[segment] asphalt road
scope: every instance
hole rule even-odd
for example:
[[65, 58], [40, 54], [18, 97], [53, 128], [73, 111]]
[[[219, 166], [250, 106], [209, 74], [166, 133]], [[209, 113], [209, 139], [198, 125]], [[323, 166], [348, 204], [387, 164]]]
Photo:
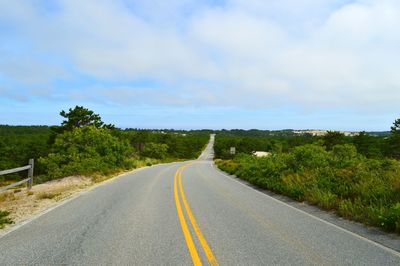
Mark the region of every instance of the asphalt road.
[[400, 256], [398, 252], [324, 221], [259, 192], [225, 175], [212, 165], [212, 140], [204, 153], [195, 161], [154, 166], [117, 178], [75, 198], [6, 235], [0, 239], [0, 265], [189, 265], [193, 264], [234, 265], [400, 265]]

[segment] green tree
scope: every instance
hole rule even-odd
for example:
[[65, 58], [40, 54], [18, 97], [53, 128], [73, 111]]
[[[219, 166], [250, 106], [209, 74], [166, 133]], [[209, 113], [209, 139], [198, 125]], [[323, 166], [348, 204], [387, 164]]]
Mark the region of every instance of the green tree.
[[78, 127], [82, 127], [92, 125], [98, 128], [100, 128], [104, 124], [101, 119], [100, 115], [96, 114], [92, 111], [82, 106], [75, 106], [75, 108], [70, 108], [68, 112], [67, 112], [63, 110], [59, 114], [66, 119], [61, 123], [61, 127], [65, 130], [71, 130], [74, 128]]
[[395, 158], [400, 159], [400, 119], [396, 119], [391, 128], [391, 132], [389, 137], [388, 140], [388, 152], [391, 156]]
[[377, 137], [369, 135], [364, 131], [363, 131], [353, 138], [353, 143], [356, 147], [358, 152], [359, 153], [369, 158], [378, 158], [382, 156], [382, 152], [381, 148], [382, 138]]
[[391, 128], [391, 132], [394, 133], [395, 133], [399, 134], [400, 132], [400, 118], [398, 119], [396, 119]]
[[88, 126], [93, 126], [97, 128], [115, 129], [115, 126], [111, 124], [104, 124], [99, 114], [96, 114], [91, 110], [78, 105], [73, 108], [69, 108], [68, 112], [61, 110], [60, 115], [65, 118], [62, 122], [60, 126], [54, 126], [50, 127], [52, 132], [47, 144], [53, 145], [57, 136], [57, 135], [62, 133], [66, 131], [71, 131], [75, 128], [82, 128]]
[[323, 141], [323, 144], [326, 148], [328, 150], [332, 150], [333, 146], [341, 144], [345, 144], [345, 136], [343, 133], [336, 131], [329, 131], [322, 137]]

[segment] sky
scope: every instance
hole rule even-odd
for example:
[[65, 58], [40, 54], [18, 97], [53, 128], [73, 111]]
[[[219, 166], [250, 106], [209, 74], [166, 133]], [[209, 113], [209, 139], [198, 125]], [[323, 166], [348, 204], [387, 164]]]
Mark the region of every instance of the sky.
[[357, 131], [363, 130], [374, 131], [388, 130], [395, 119], [400, 117], [400, 1], [396, 0], [192, 0], [40, 0], [0, 0], [0, 124], [25, 125], [58, 125], [63, 119], [58, 113], [80, 104], [98, 113], [106, 123], [112, 123], [119, 127], [194, 129], [250, 128], [267, 129], [323, 129]]

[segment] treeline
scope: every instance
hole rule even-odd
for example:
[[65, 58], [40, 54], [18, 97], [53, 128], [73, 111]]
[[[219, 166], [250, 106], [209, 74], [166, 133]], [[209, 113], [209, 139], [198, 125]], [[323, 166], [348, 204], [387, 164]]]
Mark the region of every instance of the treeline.
[[[113, 125], [103, 123], [100, 116], [92, 111], [81, 106], [77, 106], [66, 111], [59, 113], [64, 119], [60, 126], [14, 126], [0, 125], [0, 170], [26, 165], [30, 158], [35, 158], [35, 182], [41, 182], [70, 175], [88, 175], [92, 174], [107, 175], [121, 170], [134, 168], [143, 165], [150, 165], [158, 162], [193, 159], [197, 158], [208, 141], [210, 131], [184, 131], [162, 130], [157, 131], [134, 129], [118, 129]], [[23, 177], [24, 173], [11, 175], [0, 176], [0, 186], [10, 183]]]
[[[52, 133], [49, 126], [16, 126], [0, 125], [0, 170], [19, 167], [27, 164], [30, 158], [38, 158], [46, 156], [49, 152], [50, 148], [49, 139]], [[12, 174], [14, 175], [0, 176], [0, 183], [8, 179], [11, 180], [18, 179], [20, 175], [16, 174]], [[40, 165], [35, 166], [35, 173], [43, 173], [44, 171]]]
[[[341, 216], [391, 231], [400, 233], [400, 118], [394, 124], [388, 137], [375, 137], [364, 132], [354, 137], [346, 137], [338, 132], [330, 132], [322, 137], [298, 137], [294, 140], [283, 138], [276, 139], [264, 138], [239, 137], [234, 139], [228, 136], [216, 136], [216, 154], [220, 159], [216, 160], [217, 165], [222, 169], [260, 187], [286, 195], [300, 201], [306, 201], [326, 209], [334, 210]], [[264, 150], [273, 152], [271, 156], [258, 158], [248, 154], [254, 150]], [[229, 155], [228, 150], [231, 145], [236, 146], [240, 153], [236, 155]], [[275, 148], [278, 145], [284, 149]]]
[[383, 134], [362, 132], [354, 136], [347, 136], [343, 133], [334, 131], [329, 131], [323, 136], [314, 136], [310, 134], [289, 134], [293, 131], [267, 131], [251, 130], [247, 131], [241, 130], [225, 130], [217, 132], [214, 149], [216, 158], [225, 159], [229, 159], [234, 157], [230, 153], [230, 148], [235, 146], [236, 154], [244, 153], [249, 155], [254, 151], [266, 151], [274, 153], [288, 152], [292, 151], [295, 147], [312, 143], [324, 146], [327, 150], [331, 150], [335, 145], [344, 144], [349, 144], [354, 145], [358, 152], [368, 158], [395, 158], [400, 159], [400, 135], [398, 125], [393, 127], [390, 132], [381, 132]]
[[208, 141], [209, 137], [209, 131], [181, 131], [161, 130], [154, 131], [150, 130], [128, 129], [118, 132], [118, 133], [121, 138], [128, 140], [131, 146], [132, 146], [143, 156], [160, 159], [168, 157], [178, 159], [193, 159], [197, 158]]
[[283, 137], [265, 137], [239, 136], [233, 136], [232, 133], [228, 134], [221, 133], [217, 133], [214, 147], [215, 157], [217, 158], [226, 159], [233, 158], [233, 156], [230, 152], [230, 147], [235, 147], [236, 153], [239, 154], [241, 153], [250, 154], [255, 151], [266, 151], [275, 153], [288, 152], [294, 147], [314, 142], [316, 140], [310, 135], [303, 136]]

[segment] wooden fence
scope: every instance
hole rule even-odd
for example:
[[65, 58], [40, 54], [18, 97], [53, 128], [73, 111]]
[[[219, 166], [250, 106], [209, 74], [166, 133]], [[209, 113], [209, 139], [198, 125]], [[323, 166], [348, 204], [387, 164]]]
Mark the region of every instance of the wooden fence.
[[0, 188], [0, 192], [3, 192], [7, 190], [15, 187], [27, 182], [27, 188], [30, 189], [32, 188], [33, 180], [34, 160], [35, 159], [29, 159], [28, 165], [12, 169], [9, 169], [0, 171], [0, 176], [3, 175], [20, 172], [23, 171], [28, 170], [28, 178], [22, 180], [18, 182], [12, 184], [5, 187]]

